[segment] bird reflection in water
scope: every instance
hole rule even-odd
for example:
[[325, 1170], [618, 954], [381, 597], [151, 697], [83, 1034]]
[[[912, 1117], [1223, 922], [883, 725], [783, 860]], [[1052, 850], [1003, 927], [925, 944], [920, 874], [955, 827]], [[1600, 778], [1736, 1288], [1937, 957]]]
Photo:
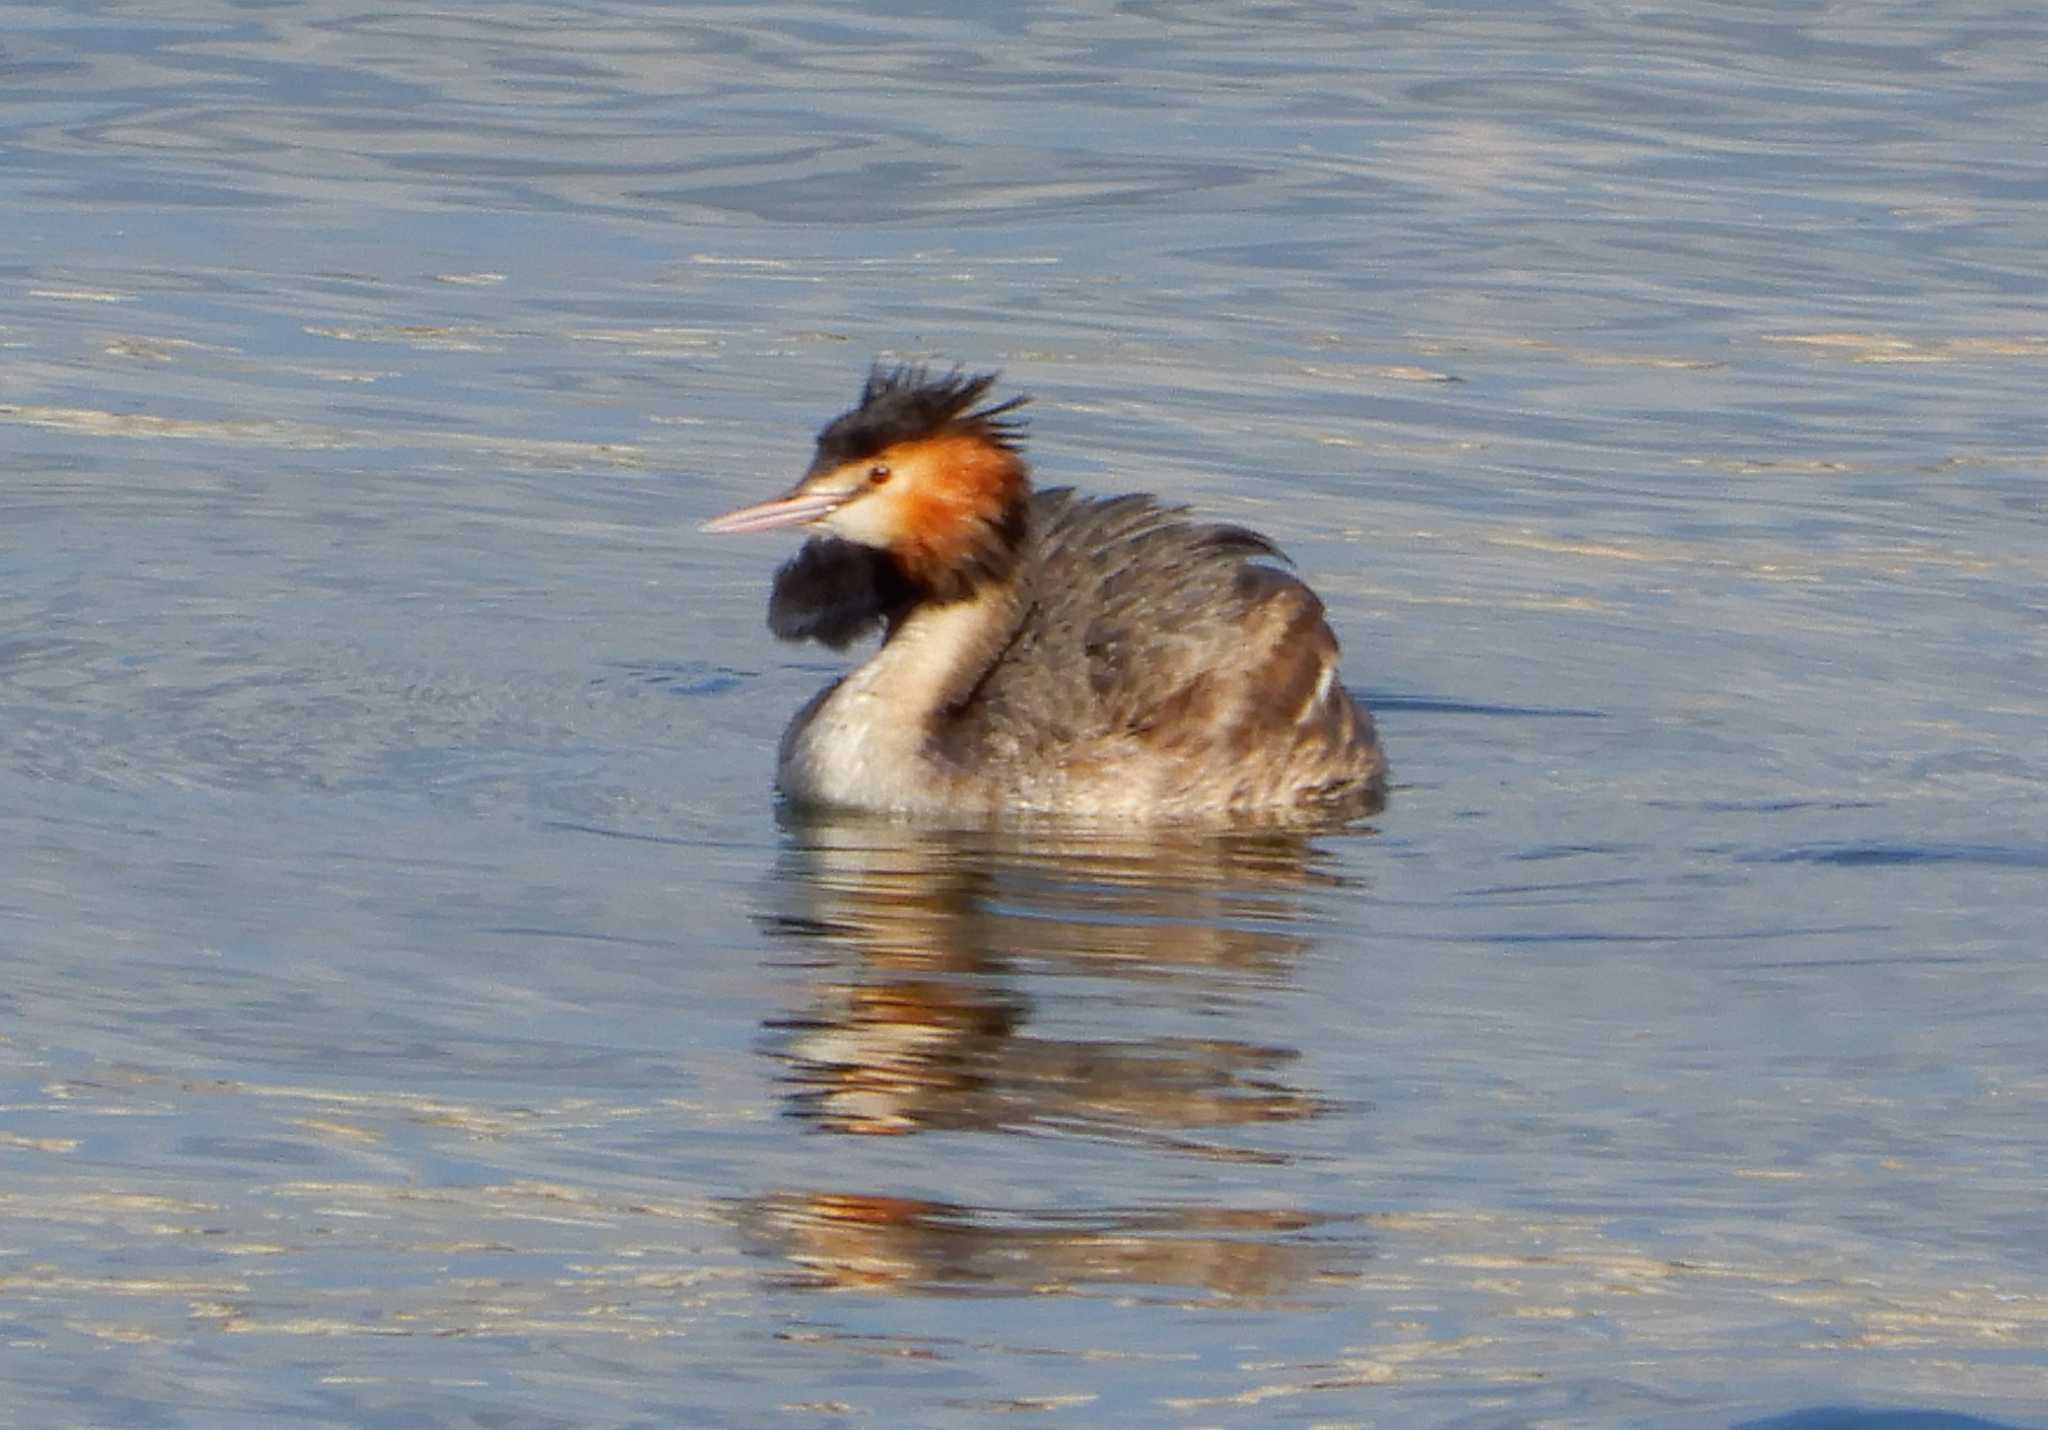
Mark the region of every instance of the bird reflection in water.
[[[1172, 1036], [1162, 1007], [1256, 1023], [1257, 992], [1285, 984], [1309, 943], [1304, 899], [1343, 882], [1311, 835], [1297, 830], [1149, 831], [1135, 838], [1024, 829], [952, 831], [853, 817], [789, 817], [791, 840], [774, 883], [765, 926], [796, 946], [811, 977], [802, 1010], [771, 1022], [763, 1050], [783, 1064], [788, 1114], [822, 1134], [908, 1136], [932, 1130], [1076, 1134], [1176, 1156], [1279, 1166], [1289, 1159], [1259, 1144], [1251, 1125], [1316, 1118], [1339, 1104], [1287, 1078], [1299, 1055], [1263, 1025], [1249, 1038]], [[1266, 1296], [1353, 1268], [1361, 1253], [1355, 1229], [1333, 1237], [1329, 1218], [1302, 1211], [1188, 1207], [1039, 1212], [819, 1188], [766, 1194], [740, 1207], [743, 1224], [800, 1268], [793, 1284], [848, 1288], [1041, 1290], [1078, 1281], [1196, 1286], [1209, 1295]], [[1126, 1004], [1119, 1037], [1060, 1037], [1035, 1030], [1031, 988], [1092, 1020], [1105, 1005]]]
[[791, 1267], [783, 1284], [802, 1289], [963, 1294], [1044, 1294], [1079, 1285], [1194, 1287], [1209, 1295], [1266, 1298], [1285, 1296], [1315, 1282], [1355, 1275], [1363, 1250], [1342, 1224], [1352, 1220], [1281, 1211], [1184, 1208], [1020, 1215], [919, 1199], [872, 1195], [809, 1193], [754, 1198], [746, 1207], [745, 1223], [754, 1236], [775, 1244]]

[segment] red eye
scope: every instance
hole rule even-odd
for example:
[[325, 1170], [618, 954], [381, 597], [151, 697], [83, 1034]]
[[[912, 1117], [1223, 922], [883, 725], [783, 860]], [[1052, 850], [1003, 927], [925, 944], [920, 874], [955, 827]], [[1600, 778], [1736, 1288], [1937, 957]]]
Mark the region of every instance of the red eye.
[[870, 468], [867, 474], [867, 478], [870, 484], [878, 486], [888, 481], [892, 474], [891, 468], [883, 464], [876, 464]]

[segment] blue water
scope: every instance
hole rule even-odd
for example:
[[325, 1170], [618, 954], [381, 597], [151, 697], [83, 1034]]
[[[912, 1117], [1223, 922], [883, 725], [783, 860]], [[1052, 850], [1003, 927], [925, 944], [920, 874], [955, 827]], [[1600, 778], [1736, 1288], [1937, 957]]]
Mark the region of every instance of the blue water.
[[[120, 1426], [978, 1424], [1002, 1415], [1081, 1425], [2048, 1426], [2048, 967], [2048, 725], [2048, 319], [2048, 17], [2006, 5], [838, 7], [592, 3], [447, 9], [56, 2], [0, 8], [0, 1152], [0, 1386], [16, 1423]], [[995, 368], [1034, 398], [1031, 454], [1047, 481], [1156, 492], [1272, 534], [1327, 601], [1353, 687], [1378, 711], [1397, 785], [1382, 817], [1320, 835], [987, 836], [780, 815], [769, 792], [779, 726], [842, 662], [761, 629], [777, 540], [700, 537], [697, 521], [784, 486], [877, 354]]]

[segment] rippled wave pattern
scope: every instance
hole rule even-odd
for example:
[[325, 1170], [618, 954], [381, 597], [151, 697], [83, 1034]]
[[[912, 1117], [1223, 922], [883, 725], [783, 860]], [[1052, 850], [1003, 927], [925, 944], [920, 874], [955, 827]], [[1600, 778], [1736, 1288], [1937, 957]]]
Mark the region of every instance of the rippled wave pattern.
[[[2048, 1406], [2048, 964], [2048, 406], [2048, 16], [2019, 4], [737, 4], [624, 0], [458, 6], [55, 0], [0, 9], [0, 1151], [7, 1410], [27, 1425], [962, 1425], [1013, 1414], [1091, 1425], [2020, 1427]], [[698, 538], [694, 524], [786, 482], [876, 355], [1005, 369], [1044, 480], [1156, 493], [1275, 536], [1323, 596], [1400, 782], [1373, 824], [1307, 836], [980, 832], [786, 817], [769, 792], [780, 725], [842, 666], [761, 629], [776, 543]]]

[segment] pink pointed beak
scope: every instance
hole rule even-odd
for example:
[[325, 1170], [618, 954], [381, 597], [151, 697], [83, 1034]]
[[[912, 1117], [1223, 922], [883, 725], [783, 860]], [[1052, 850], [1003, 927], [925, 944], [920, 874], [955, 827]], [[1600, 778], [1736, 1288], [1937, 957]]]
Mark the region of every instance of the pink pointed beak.
[[702, 524], [698, 530], [707, 533], [742, 533], [770, 530], [807, 523], [820, 519], [845, 503], [853, 493], [825, 491], [804, 492], [800, 490], [785, 496], [732, 511]]

